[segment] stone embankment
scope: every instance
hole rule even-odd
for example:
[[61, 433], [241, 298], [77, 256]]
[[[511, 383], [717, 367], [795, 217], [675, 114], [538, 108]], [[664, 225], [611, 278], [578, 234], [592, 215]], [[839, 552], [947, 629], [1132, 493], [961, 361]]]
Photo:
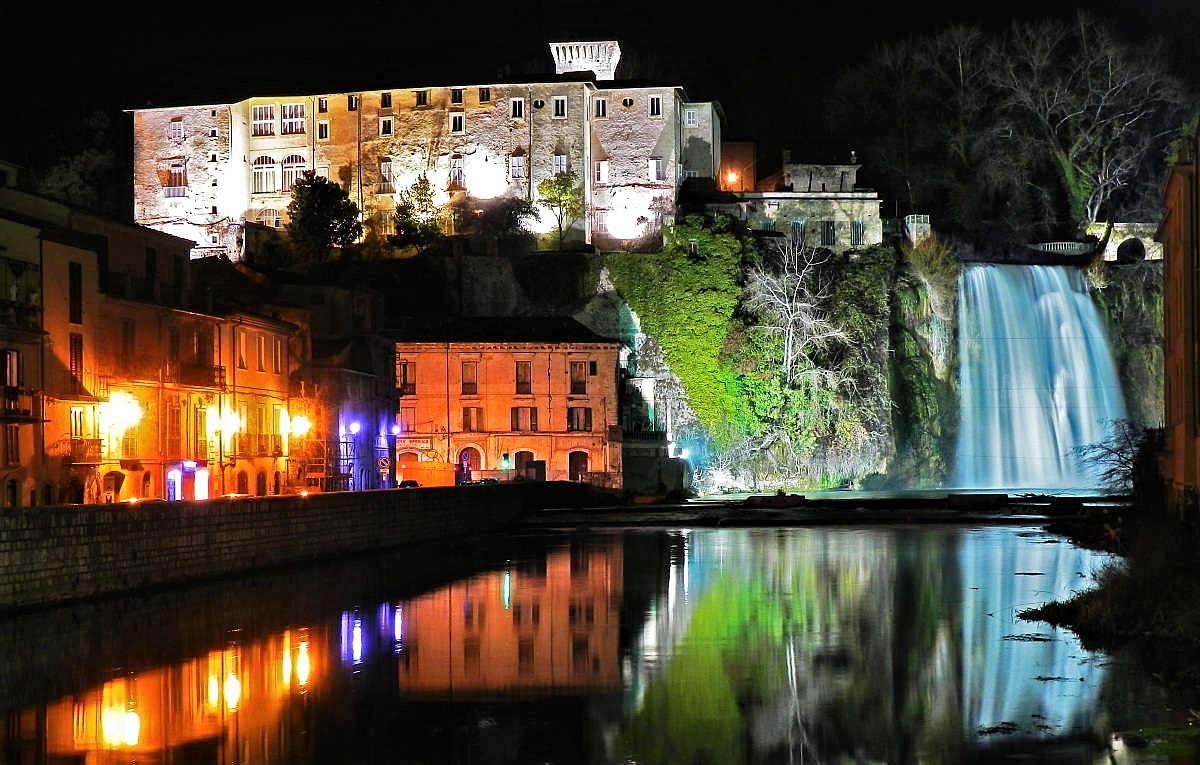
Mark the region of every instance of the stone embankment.
[[328, 493], [305, 496], [241, 497], [189, 502], [149, 501], [96, 506], [62, 506], [0, 511], [0, 612], [24, 610], [237, 575], [253, 571], [458, 538], [468, 538], [512, 527], [535, 509], [580, 506], [606, 501], [587, 485], [564, 482], [531, 482], [494, 485]]

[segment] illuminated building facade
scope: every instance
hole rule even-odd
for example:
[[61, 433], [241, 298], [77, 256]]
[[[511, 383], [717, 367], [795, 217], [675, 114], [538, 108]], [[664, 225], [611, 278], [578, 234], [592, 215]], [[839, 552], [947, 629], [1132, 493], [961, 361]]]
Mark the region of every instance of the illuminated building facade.
[[517, 317], [444, 320], [408, 320], [396, 329], [395, 357], [398, 398], [396, 450], [397, 478], [416, 477], [402, 471], [426, 468], [428, 463], [453, 466], [460, 480], [484, 477], [582, 481], [618, 488], [623, 484], [617, 385], [619, 342], [599, 336], [572, 319]]
[[[285, 221], [293, 184], [308, 170], [342, 184], [368, 222], [389, 220], [399, 195], [425, 175], [436, 191], [436, 204], [514, 196], [536, 201], [538, 183], [568, 169], [579, 178], [586, 215], [564, 238], [612, 248], [659, 236], [661, 222], [673, 212], [681, 183], [688, 178], [713, 178], [719, 168], [722, 112], [717, 102], [690, 102], [681, 87], [612, 80], [621, 52], [615, 41], [550, 44], [557, 71], [552, 81], [525, 83], [452, 83], [436, 86], [414, 85], [378, 90], [287, 96], [253, 96], [234, 103], [133, 109], [135, 218], [138, 222], [197, 242], [193, 256], [224, 253], [237, 260], [244, 251], [244, 223], [251, 222], [279, 228]], [[548, 234], [553, 229], [553, 216], [544, 213], [536, 233]], [[593, 80], [580, 79], [579, 72], [593, 72]]]
[[[840, 253], [881, 244], [884, 238], [879, 196], [875, 190], [858, 187], [857, 174], [861, 166], [853, 154], [849, 164], [804, 164], [791, 162], [790, 152], [785, 151], [781, 170], [747, 187], [744, 176], [746, 164], [735, 165], [734, 158], [724, 164], [719, 188], [734, 193], [705, 206], [711, 211], [726, 213], [744, 221], [751, 229], [785, 234], [810, 247], [826, 248]], [[735, 157], [739, 146], [734, 143]]]
[[1160, 465], [1166, 482], [1166, 498], [1169, 509], [1181, 516], [1194, 518], [1200, 505], [1197, 493], [1200, 489], [1200, 379], [1197, 346], [1200, 341], [1200, 184], [1197, 171], [1198, 143], [1193, 139], [1180, 145], [1181, 158], [1170, 168], [1163, 194], [1165, 213], [1156, 237], [1163, 247], [1164, 318], [1165, 452]]

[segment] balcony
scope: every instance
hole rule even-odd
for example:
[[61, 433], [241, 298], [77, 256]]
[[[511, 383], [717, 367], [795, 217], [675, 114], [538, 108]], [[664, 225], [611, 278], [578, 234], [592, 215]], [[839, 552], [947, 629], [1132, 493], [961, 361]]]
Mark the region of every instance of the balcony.
[[225, 366], [220, 366], [197, 364], [184, 364], [179, 367], [178, 376], [179, 382], [184, 385], [203, 387], [224, 388], [226, 379]]
[[42, 311], [41, 306], [27, 301], [7, 300], [0, 300], [0, 328], [21, 330], [32, 332], [40, 332], [42, 328]]
[[416, 386], [414, 381], [410, 383], [401, 383], [397, 388], [397, 396], [410, 396], [416, 394]]
[[3, 387], [3, 404], [0, 408], [0, 420], [8, 422], [30, 422], [41, 421], [33, 416], [33, 395], [29, 392], [13, 387]]
[[70, 438], [70, 452], [67, 458], [72, 464], [92, 465], [99, 464], [102, 458], [101, 439]]

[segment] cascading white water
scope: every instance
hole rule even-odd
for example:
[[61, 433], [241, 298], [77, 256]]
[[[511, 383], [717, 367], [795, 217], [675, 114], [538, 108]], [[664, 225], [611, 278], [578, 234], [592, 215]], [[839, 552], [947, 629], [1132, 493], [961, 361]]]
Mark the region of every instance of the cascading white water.
[[960, 488], [991, 489], [1099, 489], [1100, 483], [1095, 466], [1080, 461], [1074, 449], [1106, 439], [1114, 421], [1125, 418], [1125, 404], [1103, 321], [1089, 293], [1082, 269], [1076, 267], [987, 264], [966, 264], [959, 282], [960, 425], [957, 455], [957, 481]]

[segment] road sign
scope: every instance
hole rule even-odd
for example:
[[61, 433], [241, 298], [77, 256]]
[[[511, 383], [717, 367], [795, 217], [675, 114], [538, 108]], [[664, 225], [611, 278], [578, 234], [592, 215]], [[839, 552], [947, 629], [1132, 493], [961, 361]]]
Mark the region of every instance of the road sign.
[[379, 470], [386, 471], [390, 469], [391, 463], [390, 459], [386, 456], [382, 456], [378, 458], [377, 463]]

